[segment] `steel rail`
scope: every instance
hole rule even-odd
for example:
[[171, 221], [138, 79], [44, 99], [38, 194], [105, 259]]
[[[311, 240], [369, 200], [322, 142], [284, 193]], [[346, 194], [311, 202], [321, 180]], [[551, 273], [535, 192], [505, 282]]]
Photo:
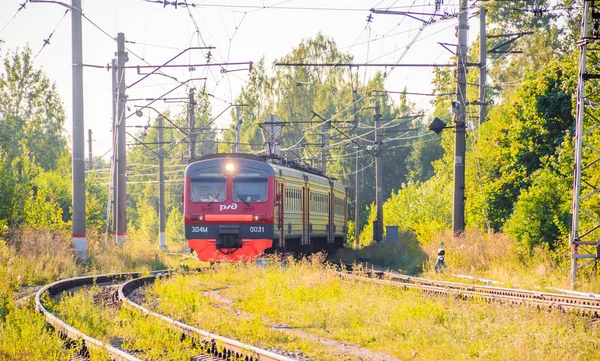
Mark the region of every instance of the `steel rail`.
[[246, 361], [296, 361], [294, 359], [228, 338], [211, 333], [172, 319], [168, 317], [152, 311], [132, 301], [129, 297], [134, 291], [145, 285], [153, 283], [159, 275], [150, 276], [133, 279], [122, 284], [118, 290], [118, 296], [124, 306], [159, 319], [188, 337], [199, 340], [204, 344], [208, 346], [205, 351], [213, 356], [227, 360], [232, 359], [242, 359]]
[[[576, 311], [582, 315], [600, 319], [600, 299], [592, 297], [569, 295], [564, 295], [553, 293], [486, 286], [480, 286], [454, 282], [433, 280], [417, 277], [408, 276], [393, 272], [366, 270], [366, 276], [351, 275], [342, 271], [340, 275], [360, 280], [389, 285], [403, 286], [407, 289], [418, 289], [425, 292], [446, 295], [453, 294], [462, 296], [466, 299], [471, 298], [477, 298], [489, 301], [507, 301], [513, 304], [532, 304], [541, 307], [556, 308], [567, 312]], [[336, 262], [331, 262], [352, 273], [353, 265]]]
[[107, 352], [111, 361], [143, 361], [143, 360], [111, 345], [107, 344], [80, 331], [71, 326], [53, 314], [45, 308], [42, 302], [42, 298], [46, 293], [51, 297], [57, 296], [64, 292], [84, 286], [98, 284], [110, 284], [123, 281], [129, 278], [136, 278], [141, 277], [142, 273], [125, 273], [78, 277], [59, 281], [53, 283], [43, 287], [36, 294], [35, 299], [36, 307], [44, 316], [47, 323], [60, 333], [64, 335], [69, 339], [76, 341], [81, 340], [83, 349], [92, 349]]

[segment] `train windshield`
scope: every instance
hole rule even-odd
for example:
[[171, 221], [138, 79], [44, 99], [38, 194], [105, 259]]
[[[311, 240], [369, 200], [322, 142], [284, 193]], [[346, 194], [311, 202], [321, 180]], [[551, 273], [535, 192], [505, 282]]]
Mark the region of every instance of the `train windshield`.
[[264, 171], [248, 168], [242, 168], [233, 176], [233, 200], [236, 202], [265, 202], [267, 199], [267, 194], [268, 174]]
[[209, 168], [205, 169], [201, 169], [196, 171], [191, 174], [191, 202], [223, 202], [226, 198], [226, 175], [218, 168]]

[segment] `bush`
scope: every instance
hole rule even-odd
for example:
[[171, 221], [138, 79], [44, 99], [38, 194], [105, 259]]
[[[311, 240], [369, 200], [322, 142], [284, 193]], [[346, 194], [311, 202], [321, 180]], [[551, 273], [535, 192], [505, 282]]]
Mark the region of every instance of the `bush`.
[[419, 273], [426, 258], [426, 254], [422, 251], [414, 234], [410, 232], [401, 232], [399, 235], [399, 241], [391, 243], [383, 242], [373, 242], [368, 245], [357, 250], [353, 250], [349, 248], [340, 249], [332, 258], [335, 259], [342, 259], [344, 262], [351, 263], [356, 260], [367, 259], [374, 264], [379, 266], [396, 270], [410, 274], [415, 274]]
[[539, 245], [547, 245], [551, 249], [556, 249], [558, 239], [567, 241], [570, 230], [571, 216], [571, 199], [570, 184], [547, 167], [535, 173], [533, 185], [521, 193], [515, 205], [515, 210], [504, 226], [504, 232], [516, 238], [520, 245], [528, 251]]

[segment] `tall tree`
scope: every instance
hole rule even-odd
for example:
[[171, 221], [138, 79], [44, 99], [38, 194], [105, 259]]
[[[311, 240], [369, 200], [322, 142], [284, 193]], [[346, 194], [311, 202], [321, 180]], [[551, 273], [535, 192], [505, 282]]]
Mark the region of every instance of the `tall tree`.
[[66, 151], [66, 139], [64, 135], [64, 124], [65, 116], [62, 102], [59, 97], [55, 86], [42, 71], [34, 68], [31, 57], [31, 50], [27, 48], [20, 52], [9, 53], [4, 62], [4, 68], [0, 77], [0, 148], [4, 149], [8, 161], [18, 154], [19, 144], [22, 140], [29, 151], [28, 156], [43, 168], [47, 170], [55, 168], [58, 160]]

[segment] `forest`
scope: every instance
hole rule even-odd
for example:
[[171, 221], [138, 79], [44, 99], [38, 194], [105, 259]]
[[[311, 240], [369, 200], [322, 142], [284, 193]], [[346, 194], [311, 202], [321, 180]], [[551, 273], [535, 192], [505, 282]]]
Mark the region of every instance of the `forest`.
[[[354, 245], [354, 228], [359, 226], [361, 247], [372, 243], [375, 190], [373, 146], [375, 102], [382, 104], [384, 224], [396, 226], [422, 246], [439, 242], [439, 234], [452, 228], [453, 153], [454, 135], [450, 128], [438, 135], [427, 129], [435, 116], [451, 126], [450, 100], [455, 99], [456, 85], [453, 68], [434, 68], [434, 96], [427, 108], [419, 108], [408, 100], [406, 93], [388, 94], [385, 87], [386, 74], [383, 70], [371, 79], [363, 80], [354, 69], [338, 67], [280, 67], [261, 59], [255, 66], [235, 103], [241, 105], [241, 152], [260, 153], [265, 147], [260, 125], [272, 113], [287, 123], [282, 132], [282, 156], [321, 168], [321, 152], [325, 152], [327, 174], [348, 186], [349, 220], [358, 212], [360, 223], [349, 227], [348, 244]], [[579, 10], [568, 11], [573, 2], [565, 1], [561, 9], [525, 15], [508, 7], [489, 5], [487, 35], [533, 30], [508, 48], [520, 52], [488, 54], [488, 85], [486, 93], [490, 103], [486, 120], [479, 120], [479, 105], [468, 105], [467, 122], [472, 123], [468, 133], [466, 164], [466, 227], [486, 235], [504, 234], [521, 255], [530, 255], [541, 250], [552, 256], [560, 267], [568, 267], [574, 155], [574, 130], [578, 66]], [[0, 240], [11, 246], [22, 228], [69, 234], [71, 226], [71, 157], [65, 125], [65, 109], [50, 76], [34, 65], [30, 48], [0, 50], [3, 61], [0, 82]], [[149, 146], [133, 145], [128, 148], [128, 232], [137, 232], [150, 243], [158, 242], [158, 234], [157, 123], [153, 120], [134, 137]], [[164, 129], [167, 228], [167, 242], [184, 245], [181, 197], [189, 139], [175, 128]], [[110, 163], [97, 156], [86, 175], [86, 215], [89, 238], [103, 238], [107, 228], [110, 175]], [[196, 127], [202, 130], [196, 141], [197, 154], [230, 152], [235, 139], [236, 113], [232, 107], [230, 126], [217, 129], [207, 93], [199, 91], [195, 103]], [[276, 62], [347, 63], [354, 61], [325, 33], [303, 41]], [[188, 128], [188, 109], [184, 106], [164, 115], [177, 127]], [[478, 100], [478, 67], [468, 68], [468, 100]], [[478, 38], [469, 45], [469, 63], [479, 63]], [[590, 190], [600, 182], [600, 172], [590, 172], [583, 188]], [[587, 205], [600, 218], [598, 199]], [[502, 43], [502, 38], [489, 38], [489, 48]], [[359, 186], [360, 204], [354, 203], [354, 190]], [[590, 141], [600, 150], [600, 136]], [[590, 59], [589, 69], [598, 65], [597, 60]], [[588, 96], [591, 103], [598, 96], [595, 92]], [[327, 145], [320, 143], [324, 131]], [[593, 108], [590, 116], [599, 116]], [[354, 180], [358, 169], [359, 183]]]

